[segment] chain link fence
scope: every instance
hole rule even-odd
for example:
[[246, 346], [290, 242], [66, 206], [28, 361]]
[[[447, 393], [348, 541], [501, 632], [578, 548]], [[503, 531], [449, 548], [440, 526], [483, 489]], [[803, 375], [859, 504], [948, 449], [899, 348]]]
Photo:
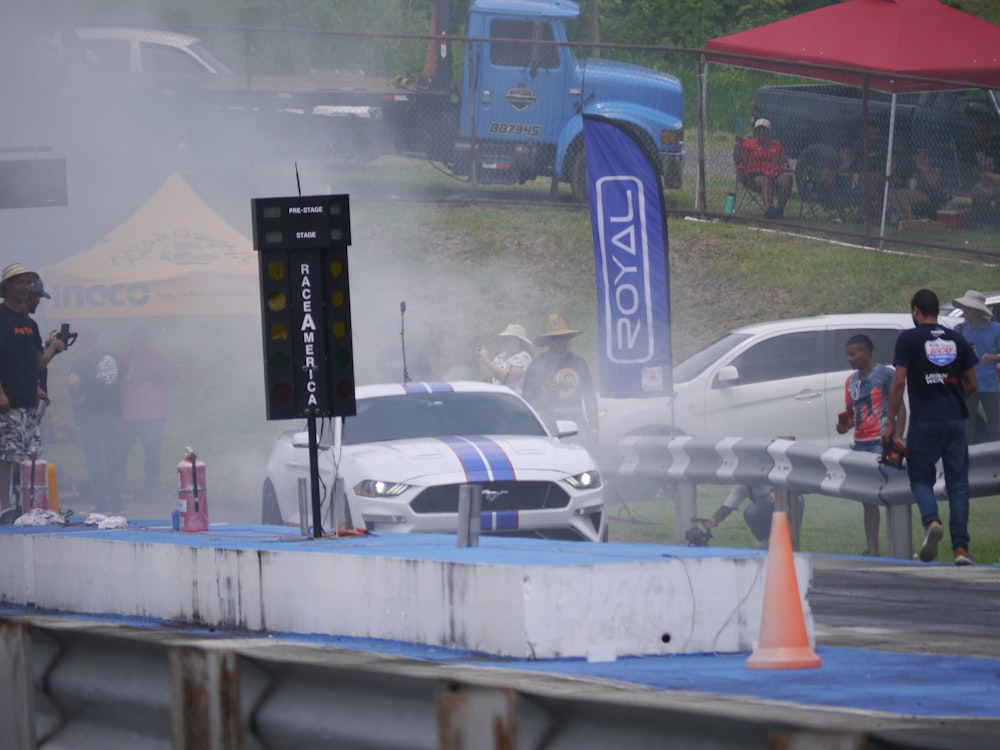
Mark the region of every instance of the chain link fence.
[[[181, 30], [199, 38], [197, 46], [180, 36], [125, 40], [141, 48], [142, 72], [136, 76], [136, 51], [120, 56], [121, 37], [80, 39], [92, 99], [74, 110], [95, 110], [93, 139], [104, 135], [117, 159], [126, 143], [138, 143], [142, 163], [183, 171], [294, 164], [307, 183], [337, 192], [430, 200], [453, 199], [573, 203], [587, 200], [579, 113], [589, 110], [628, 124], [660, 167], [667, 210], [743, 221], [778, 222], [851, 237], [870, 244], [885, 239], [990, 252], [1000, 216], [1000, 111], [996, 91], [934, 89], [899, 96], [704, 61], [704, 50], [569, 42], [558, 24], [513, 20], [491, 26], [489, 38], [286, 29], [201, 27]], [[208, 50], [227, 64], [209, 72], [197, 54]], [[114, 97], [131, 97], [130, 115], [117, 117]]]

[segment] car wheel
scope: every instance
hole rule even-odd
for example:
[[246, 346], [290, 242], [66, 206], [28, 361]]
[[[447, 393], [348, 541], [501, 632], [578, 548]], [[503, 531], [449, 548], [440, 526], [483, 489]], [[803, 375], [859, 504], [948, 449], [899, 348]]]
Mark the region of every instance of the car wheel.
[[275, 490], [270, 480], [266, 480], [263, 488], [261, 522], [266, 525], [283, 525], [283, 521]]

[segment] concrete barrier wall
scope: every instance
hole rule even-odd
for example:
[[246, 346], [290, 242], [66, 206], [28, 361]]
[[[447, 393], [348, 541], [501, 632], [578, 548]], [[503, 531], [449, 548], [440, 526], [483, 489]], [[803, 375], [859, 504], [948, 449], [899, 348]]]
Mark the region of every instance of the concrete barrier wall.
[[[479, 548], [457, 548], [453, 537], [430, 535], [383, 535], [376, 539], [297, 541], [266, 540], [266, 527], [226, 527], [200, 535], [134, 529], [105, 531], [3, 529], [0, 533], [0, 597], [5, 601], [65, 612], [128, 616], [248, 630], [379, 638], [521, 658], [586, 657], [595, 653], [618, 656], [750, 650], [760, 627], [766, 555], [754, 551], [624, 544], [555, 543], [539, 540], [484, 537]], [[799, 556], [795, 566], [810, 637], [813, 625], [806, 600], [810, 577], [808, 559]], [[241, 541], [249, 528], [264, 540]]]

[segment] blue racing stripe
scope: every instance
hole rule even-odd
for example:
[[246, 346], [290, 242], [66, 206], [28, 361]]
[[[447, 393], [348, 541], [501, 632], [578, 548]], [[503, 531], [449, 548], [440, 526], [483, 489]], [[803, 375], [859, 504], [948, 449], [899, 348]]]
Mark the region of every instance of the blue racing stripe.
[[478, 448], [486, 460], [492, 472], [494, 481], [515, 481], [517, 478], [512, 463], [502, 448], [494, 441], [483, 436], [463, 436]]
[[510, 510], [492, 513], [490, 512], [481, 512], [480, 527], [481, 531], [506, 531], [517, 530], [519, 527], [519, 512], [516, 510]]
[[450, 383], [444, 382], [411, 382], [403, 384], [407, 394], [447, 393], [454, 392], [454, 388]]
[[482, 456], [475, 446], [463, 438], [452, 436], [443, 436], [436, 438], [451, 448], [459, 460], [469, 482], [487, 482], [492, 481], [492, 477]]

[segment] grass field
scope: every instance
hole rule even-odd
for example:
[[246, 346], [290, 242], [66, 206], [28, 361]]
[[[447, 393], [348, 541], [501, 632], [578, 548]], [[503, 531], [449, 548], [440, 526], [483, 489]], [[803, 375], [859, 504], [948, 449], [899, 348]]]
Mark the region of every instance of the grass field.
[[[596, 367], [595, 296], [589, 212], [574, 206], [418, 204], [352, 200], [351, 286], [358, 381], [401, 379], [401, 346], [404, 342], [411, 367], [423, 360], [434, 378], [474, 377], [476, 344], [495, 345], [494, 334], [510, 322], [521, 322], [536, 336], [548, 312], [561, 312], [571, 325], [583, 331], [572, 346]], [[1000, 278], [994, 265], [875, 250], [729, 223], [671, 219], [669, 226], [674, 354], [675, 362], [731, 328], [757, 321], [836, 312], [905, 312], [913, 291], [926, 285], [946, 301], [970, 288], [1000, 289]], [[263, 465], [276, 433], [295, 425], [264, 420], [259, 317], [245, 315], [213, 320], [147, 320], [152, 340], [178, 365], [179, 379], [172, 393], [159, 496], [142, 501], [166, 517], [176, 495], [175, 465], [190, 444], [207, 463], [213, 520], [252, 520], [259, 517]], [[854, 502], [810, 495], [801, 537], [803, 550], [857, 554], [864, 547], [860, 506]], [[628, 497], [624, 507], [612, 500], [611, 515], [632, 521], [614, 521], [611, 538], [664, 542], [674, 538], [670, 502]], [[1000, 554], [1000, 511], [994, 498], [974, 498], [971, 527], [974, 553], [981, 562], [995, 562]], [[74, 354], [72, 350], [54, 361], [49, 371], [54, 403], [50, 411], [66, 437], [71, 437], [72, 423], [63, 384]], [[46, 455], [60, 466], [60, 482], [69, 488], [83, 477], [80, 451], [73, 442], [51, 442]], [[713, 544], [747, 546], [754, 541], [736, 514], [715, 532]], [[134, 320], [101, 322], [104, 343], [124, 342]], [[699, 490], [699, 514], [708, 515], [716, 509], [725, 488], [704, 486]], [[137, 484], [139, 456], [132, 453], [129, 484]], [[406, 301], [405, 338], [401, 338], [400, 301]], [[333, 193], [350, 188], [334, 182]]]

